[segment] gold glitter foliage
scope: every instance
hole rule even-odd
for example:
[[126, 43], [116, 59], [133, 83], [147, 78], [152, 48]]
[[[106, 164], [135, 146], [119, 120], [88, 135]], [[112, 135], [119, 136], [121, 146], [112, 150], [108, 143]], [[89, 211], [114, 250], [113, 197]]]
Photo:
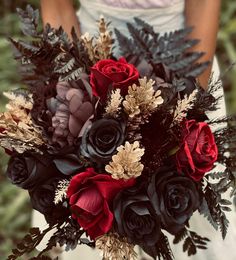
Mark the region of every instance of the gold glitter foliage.
[[141, 115], [141, 116], [145, 118], [150, 115], [156, 110], [158, 106], [162, 104], [164, 100], [163, 99], [160, 95], [161, 95], [161, 91], [159, 90], [155, 91], [153, 87], [154, 83], [156, 82], [151, 79], [149, 80], [145, 77], [141, 79], [139, 79], [139, 86], [135, 84], [129, 87], [128, 91], [128, 95], [126, 95], [124, 102], [123, 100], [123, 105], [126, 113], [128, 114], [130, 118]]
[[3, 113], [0, 113], [0, 145], [5, 148], [11, 151], [17, 151], [18, 153], [22, 153], [28, 150], [30, 150], [41, 153], [38, 148], [44, 144], [41, 129], [33, 124], [31, 117], [29, 112], [33, 105], [32, 99], [29, 95], [26, 99], [23, 95], [15, 95], [13, 92], [5, 94], [10, 100], [8, 104], [6, 105], [7, 111]]
[[67, 192], [70, 182], [70, 181], [65, 179], [60, 181], [59, 180], [57, 187], [56, 192], [55, 190], [54, 204], [56, 204], [56, 205], [60, 203], [60, 202], [64, 202], [62, 201], [67, 198]]
[[122, 145], [117, 148], [118, 153], [112, 156], [112, 162], [109, 163], [109, 165], [106, 165], [105, 170], [112, 175], [112, 178], [117, 179], [126, 179], [135, 178], [141, 175], [141, 174], [143, 170], [144, 166], [141, 162], [141, 158], [144, 154], [144, 149], [140, 147], [139, 141], [135, 141], [132, 145], [128, 142], [126, 142], [124, 146]]
[[120, 93], [120, 89], [117, 89], [112, 91], [110, 99], [105, 109], [106, 113], [106, 115], [113, 116], [111, 117], [116, 117], [118, 116], [121, 109], [121, 106], [123, 99]]
[[80, 37], [83, 41], [85, 47], [87, 48], [90, 60], [95, 64], [98, 61], [104, 59], [109, 59], [111, 55], [112, 48], [113, 42], [112, 36], [112, 32], [108, 30], [109, 24], [105, 20], [103, 16], [101, 16], [99, 21], [98, 23], [98, 27], [99, 31], [98, 36], [92, 37], [90, 37], [89, 33], [86, 33]]
[[122, 238], [116, 233], [111, 233], [103, 235], [96, 240], [96, 248], [101, 250], [102, 251], [102, 255], [104, 260], [135, 260], [137, 259], [137, 255], [135, 251], [134, 250], [134, 246], [128, 243], [126, 238]]

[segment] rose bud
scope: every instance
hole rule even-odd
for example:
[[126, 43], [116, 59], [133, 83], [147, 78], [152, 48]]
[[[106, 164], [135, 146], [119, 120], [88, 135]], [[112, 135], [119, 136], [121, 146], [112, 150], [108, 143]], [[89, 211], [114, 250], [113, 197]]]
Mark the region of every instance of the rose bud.
[[94, 65], [91, 69], [91, 76], [90, 83], [92, 87], [93, 94], [100, 97], [102, 101], [106, 101], [107, 96], [110, 85], [113, 88], [121, 88], [121, 95], [127, 95], [128, 87], [137, 81], [139, 77], [139, 73], [137, 69], [133, 65], [128, 63], [124, 58], [121, 58], [117, 61], [109, 59], [100, 61]]
[[204, 122], [199, 122], [199, 123], [194, 120], [190, 120], [185, 122], [185, 130], [183, 134], [183, 140], [179, 149], [176, 155], [176, 161], [177, 167], [179, 172], [183, 172], [191, 177], [194, 181], [200, 181], [203, 177], [205, 173], [210, 171], [213, 168], [218, 156], [218, 150], [215, 141], [214, 137], [208, 124]]
[[113, 214], [110, 208], [114, 197], [122, 190], [133, 185], [135, 180], [131, 179], [127, 181], [111, 179], [113, 178], [109, 175], [105, 174], [97, 174], [93, 168], [89, 168], [84, 172], [82, 172], [73, 177], [71, 181], [67, 192], [67, 196], [68, 196], [73, 218], [76, 219], [80, 226], [87, 232], [91, 239], [95, 239], [99, 236], [103, 235], [109, 231], [112, 227], [113, 221]]
[[181, 176], [174, 168], [167, 167], [160, 168], [153, 174], [148, 187], [148, 195], [153, 206], [155, 208], [156, 214], [160, 216], [162, 228], [165, 229], [172, 234], [176, 234], [182, 229], [183, 229], [195, 210], [197, 210], [200, 204], [200, 199], [199, 194], [197, 188], [197, 184], [190, 178], [185, 176]]

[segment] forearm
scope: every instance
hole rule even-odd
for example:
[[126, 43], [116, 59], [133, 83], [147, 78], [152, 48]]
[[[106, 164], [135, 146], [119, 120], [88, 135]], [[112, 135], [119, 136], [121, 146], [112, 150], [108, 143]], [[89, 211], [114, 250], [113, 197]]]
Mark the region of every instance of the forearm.
[[[186, 4], [185, 14], [186, 18], [186, 25], [195, 27], [193, 31], [190, 36], [190, 37], [194, 39], [200, 39], [201, 41], [197, 46], [192, 49], [195, 51], [202, 51], [206, 53], [200, 61], [213, 61], [214, 56], [216, 47], [216, 42], [219, 23], [220, 10], [221, 2], [220, 0], [185, 0]], [[208, 80], [210, 76], [212, 67], [210, 65], [207, 70], [199, 77], [199, 81], [204, 88], [208, 88], [207, 87]]]
[[71, 31], [72, 27], [74, 27], [76, 31], [77, 34], [80, 35], [79, 24], [76, 14], [74, 9], [72, 0], [40, 0], [41, 8], [41, 13], [44, 25], [48, 23], [55, 28], [59, 28], [61, 25], [63, 28], [69, 36], [71, 35]]

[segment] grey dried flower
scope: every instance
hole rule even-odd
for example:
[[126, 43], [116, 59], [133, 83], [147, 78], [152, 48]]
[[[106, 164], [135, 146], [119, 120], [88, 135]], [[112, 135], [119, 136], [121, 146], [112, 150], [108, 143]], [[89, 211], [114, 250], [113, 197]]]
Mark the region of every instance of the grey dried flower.
[[93, 114], [94, 108], [89, 97], [86, 92], [79, 88], [75, 83], [59, 82], [56, 87], [57, 93], [57, 97], [53, 98], [47, 100], [47, 104], [48, 108], [53, 115], [52, 120], [53, 133], [52, 142], [57, 143], [62, 147], [68, 144], [73, 145], [74, 141], [78, 138], [82, 129], [88, 120]]

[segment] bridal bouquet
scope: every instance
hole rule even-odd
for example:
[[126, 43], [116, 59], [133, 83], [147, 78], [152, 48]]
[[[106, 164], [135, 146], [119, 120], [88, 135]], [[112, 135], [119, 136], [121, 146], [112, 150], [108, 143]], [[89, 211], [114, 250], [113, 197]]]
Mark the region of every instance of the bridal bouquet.
[[[209, 64], [197, 62], [203, 54], [188, 51], [199, 41], [186, 38], [191, 30], [186, 29], [162, 35], [155, 32], [151, 26], [139, 19], [135, 19], [134, 24], [127, 24], [130, 34], [128, 38], [115, 28], [116, 40], [115, 45], [111, 34], [108, 29], [109, 24], [102, 17], [98, 23], [98, 34], [91, 37], [88, 33], [78, 38], [73, 30], [71, 41], [62, 29], [56, 30], [47, 25], [43, 32], [37, 31], [39, 13], [28, 6], [26, 10], [18, 10], [22, 24], [22, 30], [27, 37], [27, 41], [9, 39], [14, 46], [16, 59], [20, 62], [20, 68], [25, 88], [5, 93], [9, 100], [6, 112], [0, 115], [0, 144], [10, 156], [8, 167], [6, 173], [12, 183], [28, 191], [33, 208], [44, 215], [49, 226], [43, 231], [34, 227], [7, 259], [13, 260], [33, 250], [50, 230], [51, 235], [45, 249], [32, 259], [51, 259], [43, 254], [58, 244], [69, 250], [82, 243], [102, 250], [103, 259], [136, 259], [134, 246], [139, 245], [150, 257], [167, 260], [173, 259], [166, 232], [174, 235], [174, 244], [183, 241], [183, 249], [190, 255], [195, 254], [198, 249], [206, 249], [209, 239], [202, 236], [191, 230], [189, 222], [194, 212], [199, 211], [225, 238], [229, 222], [225, 216], [231, 202], [222, 196], [228, 189], [232, 189], [232, 197], [235, 192], [235, 136], [236, 127], [233, 118], [216, 118], [211, 121], [208, 117], [209, 111], [216, 111], [219, 98], [212, 96], [220, 86], [220, 81], [215, 82], [211, 81], [208, 92], [203, 90], [196, 79]], [[115, 58], [113, 54], [113, 46], [119, 46], [121, 56]], [[212, 127], [221, 124], [213, 134]]]

